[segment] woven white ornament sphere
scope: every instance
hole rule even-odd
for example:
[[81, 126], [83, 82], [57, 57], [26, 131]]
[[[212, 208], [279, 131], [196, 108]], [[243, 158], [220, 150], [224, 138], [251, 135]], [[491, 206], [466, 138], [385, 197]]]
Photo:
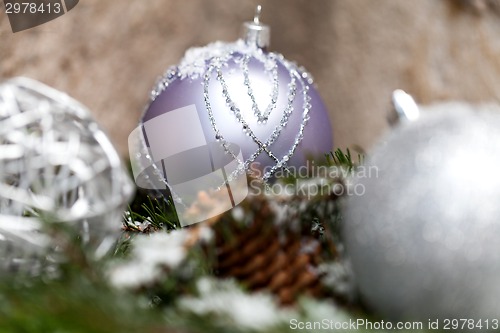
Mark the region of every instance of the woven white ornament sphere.
[[116, 151], [105, 134], [93, 120], [86, 108], [66, 95], [36, 81], [24, 78], [17, 78], [0, 84], [0, 266], [11, 266], [25, 257], [39, 254], [45, 246], [50, 246], [48, 238], [40, 232], [41, 224], [39, 218], [69, 223], [79, 232], [84, 243], [89, 243], [95, 250], [97, 255], [101, 255], [111, 248], [120, 229], [122, 215], [126, 204], [132, 193], [133, 187]]
[[370, 155], [367, 164], [378, 169], [378, 173], [354, 181], [364, 187], [365, 195], [348, 197], [343, 232], [347, 253], [351, 260], [361, 296], [366, 304], [377, 312], [391, 319], [417, 319], [426, 321], [431, 318], [455, 318], [496, 319], [500, 313], [500, 191], [500, 107], [476, 107], [455, 103], [436, 106], [416, 121], [398, 126]]

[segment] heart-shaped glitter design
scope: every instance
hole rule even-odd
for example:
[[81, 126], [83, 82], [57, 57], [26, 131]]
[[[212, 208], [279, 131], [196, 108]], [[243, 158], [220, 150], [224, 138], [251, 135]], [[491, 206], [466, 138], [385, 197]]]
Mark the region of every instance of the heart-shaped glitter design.
[[[248, 76], [248, 62], [252, 56], [265, 64], [271, 62], [275, 62], [271, 70], [276, 71], [278, 61], [285, 67], [290, 75], [290, 80], [287, 98], [287, 104], [280, 121], [271, 134], [264, 142], [258, 138], [247, 122], [243, 117], [239, 108], [229, 94], [227, 85], [222, 70], [223, 65], [226, 63], [226, 59], [232, 58], [238, 56], [231, 50], [228, 54], [212, 58], [204, 75], [204, 99], [209, 118], [217, 140], [219, 141], [229, 154], [236, 158], [235, 154], [229, 149], [228, 143], [218, 128], [213, 112], [210, 101], [209, 92], [210, 82], [213, 72], [216, 72], [217, 78], [221, 85], [223, 95], [226, 101], [226, 105], [241, 125], [243, 130], [259, 147], [246, 161], [242, 162], [244, 170], [248, 170], [251, 163], [264, 151], [276, 164], [262, 177], [265, 182], [280, 168], [285, 168], [288, 161], [294, 153], [297, 147], [303, 138], [303, 131], [309, 119], [310, 99], [308, 95], [308, 87], [302, 79], [302, 76], [296, 68], [282, 57], [273, 53], [265, 54], [259, 49], [253, 49], [251, 54], [244, 54], [240, 62], [244, 75], [245, 80], [244, 84], [247, 86], [248, 94], [252, 102], [252, 108], [259, 121], [267, 121], [270, 111], [276, 108], [277, 101], [277, 84], [278, 86], [277, 74], [272, 73], [273, 85], [276, 89], [271, 95], [272, 101], [263, 115], [258, 109]], [[288, 153], [280, 159], [268, 148], [278, 139], [281, 132], [288, 122], [288, 120], [293, 111], [293, 104], [295, 100], [297, 79], [299, 79], [303, 93], [303, 115], [299, 131]]]

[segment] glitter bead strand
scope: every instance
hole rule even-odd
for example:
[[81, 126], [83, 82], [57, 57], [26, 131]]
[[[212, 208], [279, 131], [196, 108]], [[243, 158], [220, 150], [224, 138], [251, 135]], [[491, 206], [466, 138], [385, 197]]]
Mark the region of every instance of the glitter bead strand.
[[273, 83], [273, 87], [271, 95], [271, 101], [263, 114], [259, 108], [250, 82], [249, 73], [249, 69], [248, 64], [250, 60], [250, 55], [245, 55], [240, 65], [242, 69], [244, 77], [244, 84], [247, 88], [247, 92], [252, 102], [252, 110], [254, 111], [254, 115], [258, 118], [258, 123], [266, 123], [272, 111], [276, 108], [277, 102], [278, 97], [279, 85], [277, 66], [277, 62], [272, 52], [269, 56], [269, 58], [272, 62], [272, 68], [265, 70], [271, 72], [271, 78]]
[[[251, 164], [263, 153], [270, 157], [275, 163], [260, 179], [266, 184], [276, 171], [280, 169], [286, 169], [287, 163], [292, 157], [304, 137], [304, 131], [310, 117], [309, 112], [311, 108], [309, 92], [309, 85], [313, 83], [311, 75], [302, 68], [298, 68], [295, 64], [286, 60], [281, 54], [273, 53], [264, 53], [260, 48], [248, 47], [241, 43], [236, 43], [212, 55], [206, 55], [204, 59], [205, 67], [202, 74], [201, 61], [196, 61], [196, 68], [193, 68], [193, 77], [202, 76], [204, 104], [215, 139], [220, 143], [226, 153], [238, 162], [237, 170], [228, 176], [229, 180], [244, 172], [255, 175], [250, 169]], [[266, 124], [273, 111], [277, 108], [279, 91], [278, 66], [282, 66], [288, 71], [290, 78], [286, 99], [286, 104], [279, 122], [266, 140], [259, 139], [242, 115], [241, 110], [230, 94], [225, 78], [223, 68], [228, 65], [229, 61], [234, 61], [242, 71], [244, 79], [244, 85], [252, 105], [252, 112], [259, 124]], [[236, 119], [244, 132], [259, 147], [244, 162], [232, 151], [230, 145], [217, 125], [210, 99], [209, 90], [214, 74], [222, 89], [222, 96], [230, 112]], [[293, 105], [297, 94], [297, 81], [299, 81], [302, 98], [302, 119], [297, 133], [291, 146], [286, 154], [280, 158], [272, 152], [271, 147], [287, 125], [290, 117], [294, 111]], [[250, 79], [250, 71], [249, 64], [252, 59], [256, 59], [264, 65], [264, 70], [273, 86], [270, 95], [271, 99], [263, 113], [258, 106], [257, 101]], [[170, 67], [157, 83], [151, 93], [151, 102], [155, 100], [175, 79], [184, 78], [186, 70], [179, 67]], [[155, 173], [168, 188], [172, 190], [154, 162], [150, 160]], [[145, 142], [143, 142], [144, 152], [148, 149]]]

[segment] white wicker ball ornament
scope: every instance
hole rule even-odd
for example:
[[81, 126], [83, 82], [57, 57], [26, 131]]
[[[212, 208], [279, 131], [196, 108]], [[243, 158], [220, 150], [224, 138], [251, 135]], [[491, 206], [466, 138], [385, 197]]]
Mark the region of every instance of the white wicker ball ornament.
[[105, 134], [93, 120], [84, 106], [62, 93], [36, 81], [24, 78], [16, 78], [0, 84], [0, 267], [7, 268], [17, 265], [27, 258], [39, 255], [50, 243], [49, 238], [41, 232], [40, 218], [69, 224], [79, 232], [83, 241], [93, 247], [97, 256], [106, 253], [112, 246], [120, 229], [122, 215], [126, 204], [132, 193], [133, 187], [116, 151]]

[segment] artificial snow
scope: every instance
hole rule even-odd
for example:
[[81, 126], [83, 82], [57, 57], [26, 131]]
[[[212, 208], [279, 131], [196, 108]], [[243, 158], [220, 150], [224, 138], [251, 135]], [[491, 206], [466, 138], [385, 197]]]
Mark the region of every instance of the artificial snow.
[[183, 79], [188, 77], [194, 79], [200, 77], [206, 73], [208, 62], [213, 60], [219, 58], [221, 62], [227, 62], [235, 53], [244, 54], [249, 54], [257, 58], [264, 63], [265, 69], [274, 67], [274, 57], [277, 56], [273, 53], [269, 53], [270, 56], [266, 57], [262, 51], [254, 45], [250, 45], [240, 39], [232, 43], [218, 41], [209, 44], [203, 47], [194, 47], [187, 50], [178, 67], [178, 74]]
[[180, 299], [179, 304], [181, 309], [200, 315], [219, 315], [225, 317], [229, 317], [233, 322], [241, 327], [258, 330], [270, 327], [288, 322], [292, 318], [296, 318], [299, 316], [294, 311], [281, 309], [274, 300], [271, 295], [262, 293], [247, 294], [237, 287], [236, 283], [232, 280], [220, 281], [208, 278], [202, 278], [197, 283], [197, 288], [199, 293], [199, 297], [184, 297]]
[[168, 268], [175, 269], [183, 262], [187, 254], [187, 250], [185, 244], [188, 233], [183, 229], [172, 231], [168, 233], [159, 232], [148, 235], [137, 235], [132, 241], [131, 259], [127, 262], [112, 267], [109, 272], [109, 278], [111, 283], [118, 288], [138, 288], [142, 286], [150, 284], [160, 278], [164, 268]]

